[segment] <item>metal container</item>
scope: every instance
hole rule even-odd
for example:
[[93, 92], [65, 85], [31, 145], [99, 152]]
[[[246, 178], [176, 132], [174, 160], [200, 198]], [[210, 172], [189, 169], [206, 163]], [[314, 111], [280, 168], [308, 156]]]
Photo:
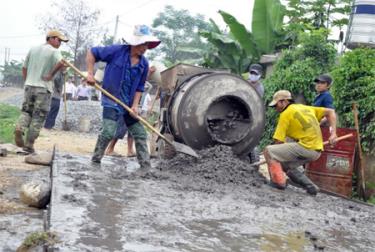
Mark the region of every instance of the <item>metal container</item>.
[[[319, 159], [308, 164], [307, 167], [306, 172], [309, 178], [321, 188], [349, 197], [351, 196], [352, 188], [352, 179], [354, 166], [356, 145], [357, 145], [356, 137], [353, 137], [337, 142], [334, 147], [326, 145]], [[356, 129], [341, 128], [337, 128], [337, 135], [339, 136], [349, 134], [356, 136]], [[327, 141], [330, 135], [329, 128], [327, 127], [322, 127], [323, 140]]]
[[196, 74], [187, 76], [183, 76], [183, 80], [179, 82], [175, 79], [178, 84], [168, 104], [167, 113], [167, 127], [177, 141], [183, 142], [195, 149], [200, 149], [217, 144], [222, 144], [232, 146], [234, 153], [240, 156], [246, 155], [258, 144], [264, 129], [265, 119], [264, 105], [263, 101], [256, 91], [248, 82], [237, 76], [227, 73], [214, 72], [208, 73], [202, 69]]
[[346, 46], [351, 49], [359, 47], [364, 46], [375, 48], [375, 0], [355, 0], [352, 9], [352, 13], [350, 17], [347, 34], [346, 41]]

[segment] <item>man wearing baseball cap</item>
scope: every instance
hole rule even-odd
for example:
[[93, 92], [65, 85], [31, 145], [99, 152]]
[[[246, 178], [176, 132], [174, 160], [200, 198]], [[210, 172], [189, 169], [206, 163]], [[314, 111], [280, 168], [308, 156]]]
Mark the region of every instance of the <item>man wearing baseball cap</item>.
[[263, 67], [261, 65], [257, 64], [251, 64], [249, 68], [249, 76], [248, 80], [250, 84], [254, 87], [260, 96], [263, 97], [264, 93], [264, 87], [262, 83], [260, 81], [263, 71]]
[[[149, 68], [149, 64], [144, 55], [147, 49], [152, 49], [156, 47], [160, 44], [160, 40], [153, 36], [149, 27], [145, 25], [136, 25], [133, 33], [125, 38], [126, 44], [122, 45], [114, 45], [103, 47], [94, 47], [88, 50], [86, 60], [88, 73], [87, 80], [89, 84], [95, 83], [94, 74], [94, 64], [98, 61], [102, 61], [107, 63], [105, 70], [103, 81], [103, 88], [131, 108], [134, 114], [138, 114], [138, 107], [145, 84]], [[93, 162], [100, 163], [103, 156], [108, 145], [114, 136], [117, 128], [117, 122], [120, 117], [124, 117], [125, 123], [135, 142], [136, 152], [137, 158], [142, 170], [147, 171], [150, 167], [150, 156], [148, 152], [147, 141], [147, 134], [144, 128], [140, 122], [129, 114], [124, 108], [104, 95], [102, 96], [103, 116], [103, 121], [102, 130], [98, 137], [92, 159]]]
[[329, 89], [332, 83], [332, 79], [330, 75], [326, 74], [321, 74], [323, 75], [320, 75], [314, 79], [315, 87], [315, 88], [317, 92], [317, 96], [315, 97], [313, 105], [319, 107], [325, 107], [334, 109], [333, 100], [333, 99], [329, 91]]
[[[285, 173], [295, 183], [303, 187], [309, 194], [314, 195], [318, 194], [319, 188], [303, 173], [298, 168], [304, 164], [318, 159], [323, 149], [323, 142], [319, 122], [325, 115], [332, 128], [331, 135], [329, 139], [330, 143], [334, 144], [337, 138], [336, 131], [336, 118], [334, 110], [328, 108], [307, 106], [300, 104], [294, 104], [292, 96], [290, 92], [286, 90], [280, 90], [273, 95], [273, 99], [268, 106], [275, 108], [280, 115], [273, 137], [276, 144], [266, 146], [264, 153], [270, 176], [272, 185], [279, 189], [284, 189], [287, 187]], [[287, 138], [295, 140], [292, 142], [287, 142]]]
[[[59, 30], [50, 30], [46, 36], [46, 43], [32, 48], [29, 51], [26, 57], [22, 70], [23, 78], [25, 82], [24, 100], [22, 106], [21, 114], [15, 128], [15, 142], [18, 147], [23, 147], [24, 151], [30, 153], [34, 152], [34, 143], [38, 136], [43, 125], [50, 108], [51, 94], [53, 91], [53, 77], [63, 66], [61, 53], [58, 49], [62, 42], [68, 42], [68, 40]], [[26, 135], [24, 140], [24, 134]]]

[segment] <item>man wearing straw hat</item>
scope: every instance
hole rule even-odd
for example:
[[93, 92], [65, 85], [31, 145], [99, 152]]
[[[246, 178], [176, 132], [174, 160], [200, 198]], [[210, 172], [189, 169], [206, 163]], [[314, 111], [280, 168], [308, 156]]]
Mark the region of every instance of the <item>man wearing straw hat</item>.
[[[103, 88], [131, 108], [134, 113], [138, 114], [138, 106], [144, 87], [148, 72], [149, 65], [147, 60], [144, 55], [147, 49], [152, 49], [158, 46], [161, 42], [156, 37], [152, 36], [149, 27], [145, 25], [137, 25], [134, 29], [134, 33], [126, 39], [127, 44], [121, 45], [114, 45], [103, 47], [94, 47], [88, 50], [86, 58], [87, 68], [88, 73], [87, 80], [89, 84], [95, 83], [94, 74], [94, 64], [98, 61], [102, 61], [107, 63], [105, 70], [103, 81]], [[150, 169], [150, 157], [147, 146], [147, 134], [144, 128], [138, 120], [133, 118], [123, 107], [104, 95], [102, 96], [103, 116], [103, 121], [102, 130], [98, 137], [92, 159], [93, 162], [100, 163], [107, 147], [116, 132], [118, 118], [123, 116], [127, 127], [134, 139], [136, 148], [137, 158], [142, 170]]]

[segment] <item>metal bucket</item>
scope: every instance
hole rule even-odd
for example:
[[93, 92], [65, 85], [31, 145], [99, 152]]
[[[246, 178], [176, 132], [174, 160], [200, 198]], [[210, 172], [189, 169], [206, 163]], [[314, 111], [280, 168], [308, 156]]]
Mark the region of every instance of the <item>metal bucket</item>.
[[200, 149], [217, 144], [222, 144], [232, 146], [235, 153], [240, 156], [248, 154], [259, 142], [264, 129], [265, 119], [264, 105], [263, 101], [256, 91], [248, 82], [237, 76], [227, 73], [199, 73], [184, 80], [177, 88], [174, 92], [168, 105], [167, 116], [167, 123], [169, 128], [175, 139], [184, 143], [196, 149]]

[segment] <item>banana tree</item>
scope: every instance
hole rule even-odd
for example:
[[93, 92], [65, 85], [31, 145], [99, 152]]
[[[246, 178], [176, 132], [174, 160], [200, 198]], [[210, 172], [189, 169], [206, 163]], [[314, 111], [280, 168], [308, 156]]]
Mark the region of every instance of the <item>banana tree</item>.
[[214, 21], [210, 20], [211, 24], [216, 28], [210, 32], [200, 32], [201, 36], [205, 37], [211, 44], [211, 50], [205, 56], [205, 65], [211, 67], [222, 67], [231, 69], [232, 73], [240, 74], [246, 71], [250, 63], [259, 61], [261, 54], [273, 53], [277, 45], [281, 39], [280, 31], [283, 23], [283, 19], [285, 11], [285, 7], [281, 4], [279, 0], [255, 0], [253, 13], [252, 32], [248, 31], [244, 25], [240, 23], [230, 14], [220, 10], [219, 13], [230, 29], [229, 33], [222, 32], [215, 23]]
[[204, 59], [204, 66], [215, 68], [223, 68], [230, 69], [232, 73], [240, 73], [250, 64], [251, 60], [247, 55], [245, 51], [235, 39], [230, 35], [222, 33], [217, 27], [213, 20], [209, 20], [215, 28], [216, 26], [215, 32], [206, 32], [204, 31], [200, 32], [200, 35], [207, 39], [211, 46], [208, 53], [205, 54]]

